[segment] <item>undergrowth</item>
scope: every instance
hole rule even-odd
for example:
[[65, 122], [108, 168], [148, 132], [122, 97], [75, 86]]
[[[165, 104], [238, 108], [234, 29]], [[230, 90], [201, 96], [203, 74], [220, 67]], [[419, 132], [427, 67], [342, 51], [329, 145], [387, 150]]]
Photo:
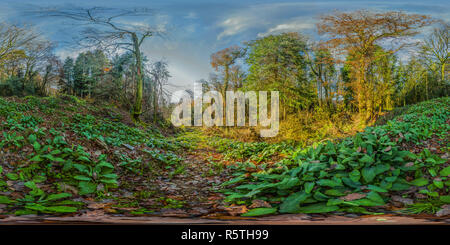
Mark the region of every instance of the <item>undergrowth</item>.
[[[253, 200], [264, 200], [272, 206], [248, 211], [247, 216], [281, 213], [319, 213], [334, 212], [373, 213], [370, 209], [378, 207], [387, 207], [391, 195], [396, 194], [406, 197], [412, 197], [416, 194], [424, 195], [434, 203], [433, 207], [449, 203], [450, 169], [448, 160], [424, 147], [416, 154], [406, 148], [423, 146], [425, 141], [433, 139], [443, 145], [442, 150], [448, 153], [448, 140], [450, 108], [450, 98], [440, 98], [411, 106], [402, 114], [380, 126], [368, 127], [361, 133], [340, 140], [317, 143], [309, 147], [297, 149], [291, 156], [273, 164], [254, 165], [248, 162], [239, 166], [234, 179], [222, 185], [229, 188], [223, 191], [227, 195], [226, 202], [250, 205]], [[252, 152], [253, 147], [243, 150], [238, 146], [229, 152], [236, 152], [236, 157], [247, 156]], [[416, 211], [421, 204], [418, 200], [411, 208]]]

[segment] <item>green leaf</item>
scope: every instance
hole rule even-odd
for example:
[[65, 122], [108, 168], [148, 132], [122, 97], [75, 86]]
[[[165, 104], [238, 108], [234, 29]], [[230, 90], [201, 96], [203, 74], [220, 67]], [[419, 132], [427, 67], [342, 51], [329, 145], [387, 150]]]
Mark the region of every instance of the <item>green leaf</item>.
[[351, 172], [349, 174], [350, 179], [355, 182], [359, 181], [361, 175], [359, 171], [356, 169]]
[[444, 196], [440, 196], [440, 201], [441, 201], [448, 204], [449, 202], [450, 204], [450, 195], [446, 195]]
[[230, 202], [234, 200], [235, 199], [239, 199], [245, 197], [245, 194], [239, 193], [228, 193], [228, 195], [225, 199], [225, 202]]
[[337, 210], [340, 208], [337, 206], [328, 206], [324, 203], [317, 203], [319, 204], [314, 204], [306, 206], [300, 207], [298, 213], [321, 213], [332, 212]]
[[322, 179], [316, 182], [316, 183], [322, 186], [335, 187], [343, 186], [342, 182], [338, 181], [335, 179]]
[[61, 150], [57, 149], [54, 150], [49, 153], [52, 155], [56, 155], [61, 154]]
[[383, 199], [377, 192], [373, 191], [372, 191], [368, 193], [366, 197], [368, 199], [378, 203], [380, 205], [384, 205], [385, 203]]
[[408, 190], [410, 187], [410, 185], [403, 183], [396, 182], [394, 183], [393, 184], [391, 190], [394, 191], [399, 191]]
[[365, 199], [361, 199], [350, 201], [344, 202], [344, 204], [348, 204], [354, 206], [379, 206], [384, 205], [384, 203], [380, 203], [369, 199], [367, 198], [363, 198]]
[[428, 180], [422, 177], [423, 178], [419, 178], [414, 180], [410, 182], [409, 183], [409, 184], [417, 186], [424, 186], [428, 184]]
[[34, 144], [32, 143], [36, 142], [37, 138], [36, 135], [32, 134], [30, 134], [28, 138], [29, 143]]
[[34, 157], [30, 159], [30, 161], [35, 162], [40, 162], [44, 160], [39, 156], [41, 155], [35, 155]]
[[88, 172], [88, 167], [84, 165], [80, 164], [73, 164], [73, 167], [77, 169], [78, 171], [83, 172]]
[[378, 192], [388, 192], [387, 190], [377, 186], [372, 185], [368, 185], [368, 189], [371, 190]]
[[229, 185], [235, 184], [240, 182], [244, 180], [245, 180], [245, 178], [241, 176], [236, 178], [235, 178], [228, 181], [222, 183], [221, 186], [223, 187]]
[[36, 182], [31, 181], [27, 181], [29, 182], [24, 183], [25, 186], [31, 189], [36, 189], [37, 187], [35, 183]]
[[359, 158], [359, 162], [366, 163], [373, 163], [374, 161], [374, 159], [370, 156], [366, 154], [360, 159]]
[[117, 174], [110, 173], [112, 174], [106, 174], [102, 175], [102, 177], [111, 179], [115, 179], [118, 178]]
[[428, 169], [429, 172], [432, 177], [435, 177], [437, 174], [435, 170], [433, 169]]
[[278, 190], [279, 189], [283, 190], [291, 188], [299, 184], [300, 184], [300, 180], [296, 177], [290, 177], [282, 180], [281, 182], [277, 183]]
[[324, 194], [331, 196], [343, 196], [347, 195], [341, 190], [337, 189], [330, 189], [326, 190]]
[[354, 188], [360, 188], [361, 184], [359, 181], [354, 181], [349, 178], [342, 178], [343, 183], [348, 186]]
[[49, 195], [46, 199], [46, 201], [51, 201], [60, 199], [68, 197], [69, 197], [73, 196], [69, 193], [59, 193], [57, 194], [53, 194]]
[[376, 176], [375, 169], [371, 167], [366, 167], [362, 169], [362, 176], [364, 180], [368, 183], [372, 182], [372, 181]]
[[56, 162], [61, 162], [59, 163], [64, 162], [65, 162], [65, 159], [58, 157], [56, 157], [56, 159], [55, 157], [53, 161]]
[[117, 184], [117, 180], [113, 179], [102, 179], [100, 180], [102, 183], [111, 184]]
[[25, 207], [27, 209], [29, 209], [43, 212], [44, 211], [45, 211], [47, 207], [44, 206], [39, 204], [33, 203], [29, 204], [26, 204]]
[[14, 201], [9, 199], [9, 198], [5, 196], [1, 196], [0, 194], [0, 204], [9, 204], [14, 202]]
[[88, 157], [84, 156], [80, 156], [76, 159], [80, 161], [90, 162], [91, 161]]
[[450, 166], [447, 167], [440, 171], [440, 176], [445, 177], [446, 177], [450, 175]]
[[33, 143], [33, 147], [36, 152], [40, 150], [41, 149], [41, 145], [36, 141]]
[[293, 213], [297, 212], [300, 206], [299, 205], [304, 201], [311, 195], [305, 192], [301, 191], [300, 192], [294, 193], [287, 197], [284, 201], [280, 206], [280, 213]]
[[442, 181], [438, 181], [434, 180], [433, 183], [437, 188], [442, 189], [444, 187], [444, 183]]
[[44, 193], [44, 191], [38, 188], [37, 188], [33, 189], [33, 190], [29, 192], [29, 194], [36, 197], [38, 196], [42, 196]]
[[273, 214], [277, 212], [277, 209], [275, 208], [255, 208], [250, 210], [246, 213], [245, 213], [240, 216], [259, 216]]
[[52, 206], [50, 207], [46, 207], [46, 211], [60, 213], [68, 213], [77, 212], [77, 208], [76, 207], [62, 206]]
[[7, 173], [6, 176], [8, 179], [15, 181], [19, 179], [19, 176], [17, 174], [13, 173]]
[[35, 175], [32, 180], [33, 182], [38, 183], [44, 182], [44, 181], [48, 179], [44, 176], [40, 175]]
[[75, 177], [74, 175], [74, 179], [80, 180], [83, 181], [91, 181], [91, 178], [86, 176], [80, 175], [76, 175]]
[[18, 216], [24, 215], [35, 214], [38, 212], [32, 210], [22, 209], [23, 210], [18, 210], [13, 213]]
[[315, 185], [315, 183], [313, 182], [307, 182], [304, 184], [304, 188], [306, 193], [310, 193], [314, 187]]
[[379, 164], [375, 166], [374, 167], [375, 175], [377, 175], [385, 172], [389, 170], [390, 169], [390, 165], [386, 164]]
[[87, 182], [80, 182], [79, 184], [80, 190], [79, 194], [82, 195], [94, 193], [96, 191], [97, 185], [95, 183]]
[[338, 205], [344, 202], [344, 200], [338, 198], [336, 199], [329, 199], [326, 205], [329, 206], [333, 206]]
[[314, 199], [318, 200], [319, 201], [326, 201], [330, 198], [328, 196], [324, 194], [319, 191], [315, 191], [314, 196], [313, 194]]
[[103, 161], [96, 165], [97, 168], [105, 167], [109, 168], [114, 169], [114, 167], [111, 163]]

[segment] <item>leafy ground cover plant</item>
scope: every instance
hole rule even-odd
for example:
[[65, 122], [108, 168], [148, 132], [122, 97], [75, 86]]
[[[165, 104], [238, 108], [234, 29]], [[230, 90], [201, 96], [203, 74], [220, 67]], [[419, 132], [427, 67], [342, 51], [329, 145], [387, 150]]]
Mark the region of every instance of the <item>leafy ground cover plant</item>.
[[[154, 128], [129, 126], [119, 120], [116, 112], [87, 103], [74, 97], [58, 97], [40, 98], [30, 96], [23, 99], [12, 98], [8, 99], [0, 98], [0, 154], [2, 161], [0, 175], [0, 202], [7, 206], [6, 211], [18, 215], [32, 213], [59, 213], [76, 212], [86, 205], [86, 199], [115, 198], [117, 192], [140, 187], [137, 183], [133, 183], [138, 175], [145, 179], [154, 174], [153, 168], [160, 166], [164, 169], [172, 169], [172, 176], [182, 172], [183, 158], [176, 153], [188, 146], [188, 142], [179, 142], [172, 137], [166, 137]], [[93, 116], [101, 112], [107, 116]], [[85, 202], [74, 201], [79, 199]], [[125, 200], [120, 198], [121, 203]], [[159, 195], [150, 191], [154, 195]]]
[[419, 194], [440, 205], [448, 203], [450, 182], [449, 178], [450, 170], [448, 159], [432, 153], [424, 147], [418, 155], [402, 148], [403, 144], [423, 145], [424, 141], [434, 137], [438, 140], [444, 141], [448, 152], [449, 110], [450, 98], [441, 98], [411, 106], [406, 113], [390, 121], [385, 126], [367, 127], [365, 131], [339, 141], [320, 143], [307, 148], [299, 149], [289, 158], [276, 164], [259, 166], [255, 172], [248, 172], [247, 166], [241, 167], [241, 171], [236, 173], [236, 178], [222, 185], [230, 188], [225, 191], [228, 203], [249, 204], [254, 200], [265, 200], [273, 206], [248, 211], [247, 215], [261, 215], [275, 213], [323, 213], [336, 211], [369, 213], [372, 207], [386, 207], [392, 195], [396, 194], [409, 197]]
[[219, 138], [217, 137], [209, 141], [209, 145], [214, 148], [217, 152], [224, 154], [224, 160], [231, 160], [252, 161], [257, 163], [269, 160], [276, 157], [281, 156], [285, 157], [292, 154], [295, 148], [295, 144], [293, 143], [283, 142], [272, 144], [265, 142], [241, 142], [225, 138]]

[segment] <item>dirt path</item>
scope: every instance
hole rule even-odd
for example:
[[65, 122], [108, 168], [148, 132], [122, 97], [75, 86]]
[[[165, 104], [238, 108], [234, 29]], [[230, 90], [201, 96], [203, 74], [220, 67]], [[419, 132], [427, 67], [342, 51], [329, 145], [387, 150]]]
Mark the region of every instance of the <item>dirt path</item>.
[[183, 208], [177, 209], [171, 209], [161, 210], [161, 215], [166, 216], [187, 217], [204, 216], [218, 211], [217, 207], [224, 196], [217, 192], [220, 188], [221, 183], [230, 178], [226, 171], [218, 172], [206, 159], [211, 152], [204, 149], [199, 149], [187, 153], [185, 157], [185, 169], [179, 174], [175, 175], [171, 178], [163, 178], [157, 181], [162, 191], [170, 198], [184, 202]]
[[400, 216], [379, 215], [377, 216], [364, 216], [356, 218], [352, 218], [343, 216], [320, 216], [301, 214], [286, 214], [255, 218], [223, 217], [219, 219], [193, 218], [159, 217], [160, 216], [139, 217], [129, 217], [109, 215], [92, 217], [77, 216], [73, 217], [62, 217], [40, 216], [33, 215], [27, 216], [12, 216], [4, 219], [0, 219], [0, 225], [3, 224], [168, 224], [203, 225], [209, 224], [214, 225], [226, 224], [237, 225], [450, 225], [450, 219], [442, 219], [438, 220], [434, 219], [419, 218]]

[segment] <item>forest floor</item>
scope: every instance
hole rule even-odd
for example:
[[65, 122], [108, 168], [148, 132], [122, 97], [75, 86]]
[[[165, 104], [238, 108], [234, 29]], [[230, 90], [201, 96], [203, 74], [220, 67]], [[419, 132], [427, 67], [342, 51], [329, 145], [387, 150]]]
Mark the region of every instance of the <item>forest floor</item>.
[[[105, 109], [78, 101], [74, 98], [51, 98], [41, 99], [32, 97], [24, 99], [0, 99], [0, 121], [3, 134], [0, 138], [0, 224], [108, 223], [127, 224], [340, 224], [450, 224], [449, 215], [438, 216], [431, 214], [401, 214], [388, 210], [374, 214], [352, 213], [335, 213], [283, 214], [255, 217], [243, 217], [249, 210], [269, 205], [266, 201], [254, 200], [250, 205], [225, 202], [226, 195], [221, 191], [222, 184], [235, 178], [237, 168], [255, 172], [252, 167], [264, 164], [273, 164], [284, 157], [285, 145], [271, 146], [263, 145], [264, 152], [255, 145], [243, 146], [203, 135], [196, 132], [188, 132], [174, 137], [142, 128], [138, 129], [131, 127], [126, 115], [119, 110], [112, 108]], [[447, 158], [448, 140], [443, 143], [436, 139], [432, 138], [421, 145]], [[241, 167], [244, 160], [252, 165]], [[413, 149], [418, 147], [403, 145]]]
[[[188, 224], [192, 225], [219, 224], [252, 225], [414, 225], [427, 225], [450, 224], [450, 218], [424, 214], [410, 215], [383, 214], [375, 215], [345, 214], [341, 215], [319, 214], [283, 214], [260, 217], [242, 217], [238, 215], [248, 210], [240, 206], [230, 207], [223, 203], [224, 196], [217, 191], [220, 184], [231, 178], [231, 173], [223, 171], [219, 173], [211, 166], [210, 159], [219, 160], [224, 157], [209, 147], [189, 151], [186, 156], [186, 164], [184, 172], [171, 178], [167, 175], [157, 178], [154, 183], [163, 192], [166, 197], [183, 202], [184, 206], [173, 208], [164, 208], [150, 214], [131, 215], [127, 214], [117, 214], [113, 202], [103, 201], [98, 203], [94, 202], [90, 203], [84, 211], [74, 215], [31, 214], [19, 216], [13, 215], [0, 215], [0, 224]], [[128, 208], [132, 210], [138, 208]]]
[[[186, 224], [199, 225], [204, 224], [267, 225], [413, 225], [427, 225], [450, 224], [450, 218], [424, 214], [412, 215], [383, 214], [375, 215], [347, 214], [340, 215], [328, 214], [283, 214], [260, 217], [244, 217], [238, 216], [248, 210], [242, 206], [228, 206], [223, 202], [224, 196], [217, 192], [221, 183], [231, 178], [231, 172], [211, 172], [214, 168], [208, 160], [215, 157], [217, 161], [222, 155], [207, 147], [193, 150], [186, 154], [186, 164], [184, 173], [171, 178], [164, 176], [156, 179], [154, 183], [164, 194], [168, 198], [183, 202], [183, 207], [163, 208], [153, 213], [136, 215], [118, 214], [115, 208], [116, 203], [105, 200], [101, 202], [93, 202], [87, 205], [87, 209], [79, 213], [66, 215], [36, 214], [31, 214], [19, 216], [13, 215], [0, 215], [0, 224]], [[138, 208], [130, 208], [126, 210], [133, 210]]]

